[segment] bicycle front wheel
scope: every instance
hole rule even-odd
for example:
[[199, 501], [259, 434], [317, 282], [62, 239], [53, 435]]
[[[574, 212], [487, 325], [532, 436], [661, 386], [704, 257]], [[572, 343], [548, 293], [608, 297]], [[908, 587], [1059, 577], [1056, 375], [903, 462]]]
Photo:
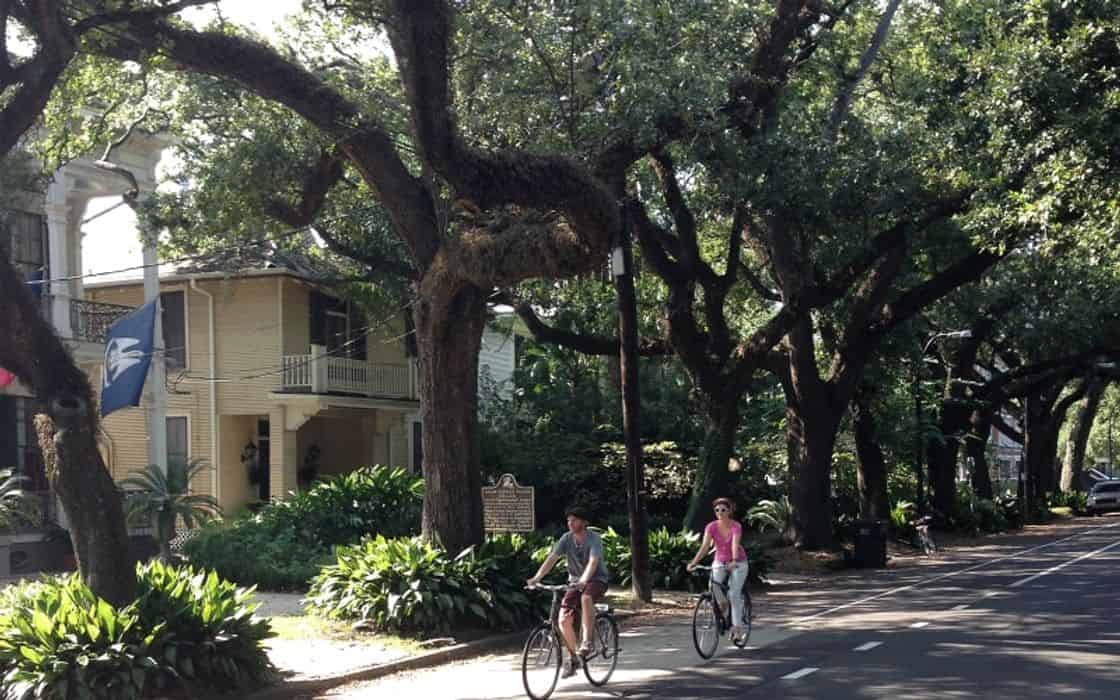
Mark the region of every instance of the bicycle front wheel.
[[594, 633], [592, 637], [592, 652], [584, 661], [583, 665], [586, 678], [593, 685], [597, 687], [604, 685], [610, 678], [617, 665], [619, 648], [619, 638], [617, 624], [613, 618], [605, 614], [601, 614], [596, 617], [594, 624]]
[[553, 692], [557, 684], [561, 668], [561, 644], [556, 634], [550, 625], [542, 624], [531, 633], [524, 647], [522, 661], [523, 684], [528, 697], [534, 700], [547, 700]]
[[720, 625], [712, 597], [708, 594], [704, 594], [698, 600], [694, 612], [692, 627], [693, 642], [698, 653], [703, 659], [709, 659], [713, 657], [718, 647], [720, 632]]
[[734, 644], [741, 649], [746, 647], [749, 641], [752, 630], [753, 614], [753, 608], [751, 596], [744, 587], [742, 594], [743, 598], [743, 633], [734, 639]]

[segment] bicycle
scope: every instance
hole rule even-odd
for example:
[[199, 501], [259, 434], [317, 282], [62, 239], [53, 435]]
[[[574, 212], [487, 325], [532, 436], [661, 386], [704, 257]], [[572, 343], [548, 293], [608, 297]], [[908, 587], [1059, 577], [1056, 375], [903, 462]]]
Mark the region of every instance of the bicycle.
[[[561, 670], [564, 645], [561, 636], [558, 620], [562, 595], [577, 586], [537, 584], [529, 589], [552, 591], [552, 601], [549, 616], [530, 633], [524, 648], [522, 658], [522, 670], [523, 684], [527, 694], [533, 700], [546, 700], [555, 690]], [[620, 649], [617, 623], [609, 604], [595, 604], [594, 630], [591, 653], [582, 658], [582, 666], [587, 679], [593, 686], [601, 687], [608, 681], [616, 666]]]
[[[731, 609], [725, 613], [715, 599], [711, 587], [699, 596], [694, 611], [692, 627], [693, 642], [698, 654], [706, 660], [713, 657], [718, 647], [719, 639], [732, 628]], [[746, 647], [752, 631], [753, 605], [748, 588], [745, 584], [742, 590], [744, 615], [744, 632], [731, 640], [740, 649]], [[727, 601], [730, 609], [729, 584], [713, 580], [709, 577], [710, 586], [716, 586], [722, 591], [723, 599]], [[711, 566], [696, 566], [694, 571], [712, 572]]]

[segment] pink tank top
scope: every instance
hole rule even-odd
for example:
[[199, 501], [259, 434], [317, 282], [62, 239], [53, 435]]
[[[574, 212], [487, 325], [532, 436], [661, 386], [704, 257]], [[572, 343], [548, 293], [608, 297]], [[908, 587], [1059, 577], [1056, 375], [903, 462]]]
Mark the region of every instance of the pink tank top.
[[[740, 522], [731, 520], [726, 538], [722, 537], [718, 521], [709, 522], [704, 532], [711, 537], [716, 550], [715, 561], [719, 563], [728, 563], [733, 560], [731, 548], [732, 538], [736, 535], [743, 536]], [[738, 561], [746, 561], [746, 555], [745, 548], [740, 544]]]

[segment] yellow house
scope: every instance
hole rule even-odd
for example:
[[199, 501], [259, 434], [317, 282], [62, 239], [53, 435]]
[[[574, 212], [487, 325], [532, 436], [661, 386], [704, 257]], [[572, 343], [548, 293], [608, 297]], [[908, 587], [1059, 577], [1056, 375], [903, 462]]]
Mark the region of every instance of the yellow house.
[[[234, 273], [199, 273], [160, 275], [164, 356], [167, 373], [167, 450], [169, 459], [205, 459], [213, 467], [197, 476], [192, 491], [214, 495], [227, 515], [257, 501], [281, 498], [304, 485], [310, 477], [342, 473], [374, 463], [420, 470], [416, 365], [405, 353], [401, 312], [387, 309], [385, 317], [367, 318], [310, 279], [289, 270], [276, 268]], [[108, 465], [118, 481], [148, 462], [149, 413], [142, 407], [118, 411], [103, 421]], [[85, 297], [92, 302], [137, 307], [144, 301], [141, 280], [85, 285]], [[101, 385], [101, 363], [83, 364], [95, 388]]]

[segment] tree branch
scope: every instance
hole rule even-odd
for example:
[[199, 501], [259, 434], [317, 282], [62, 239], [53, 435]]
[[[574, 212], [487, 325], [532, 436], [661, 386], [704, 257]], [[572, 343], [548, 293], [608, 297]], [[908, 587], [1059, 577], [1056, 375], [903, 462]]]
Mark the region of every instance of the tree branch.
[[[605, 255], [621, 226], [618, 205], [614, 195], [582, 166], [567, 158], [515, 151], [485, 154], [466, 145], [458, 132], [452, 112], [448, 67], [451, 13], [447, 3], [436, 0], [392, 0], [393, 19], [388, 26], [390, 41], [394, 49], [411, 109], [411, 117], [418, 147], [424, 161], [449, 183], [458, 195], [485, 210], [507, 205], [560, 212], [569, 223], [564, 238], [566, 249], [572, 242], [589, 253], [582, 266], [590, 264], [597, 254]], [[554, 261], [559, 267], [569, 268], [574, 259]], [[538, 248], [538, 253], [547, 254], [547, 248]]]
[[863, 79], [878, 55], [887, 37], [894, 16], [902, 0], [890, 0], [878, 23], [869, 45], [862, 55], [859, 65], [854, 73], [846, 77], [840, 89], [831, 112], [825, 132], [825, 139], [831, 142], [835, 139], [839, 129], [850, 109], [855, 89]]
[[[528, 302], [510, 300], [515, 311], [528, 328], [537, 342], [568, 348], [587, 355], [608, 356], [619, 356], [620, 341], [617, 336], [611, 337], [577, 333], [556, 328], [545, 323]], [[639, 340], [639, 353], [643, 356], [664, 356], [673, 352], [662, 339], [648, 339], [644, 338]]]

